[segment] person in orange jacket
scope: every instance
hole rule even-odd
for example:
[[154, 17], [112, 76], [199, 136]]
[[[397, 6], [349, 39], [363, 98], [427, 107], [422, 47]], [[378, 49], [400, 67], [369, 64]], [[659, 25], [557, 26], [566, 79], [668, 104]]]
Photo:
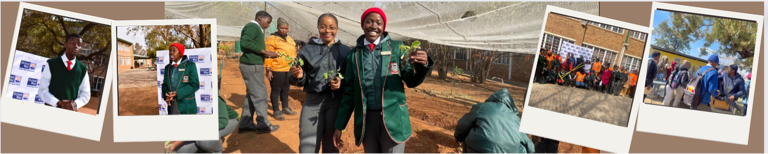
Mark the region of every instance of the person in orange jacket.
[[[265, 39], [266, 50], [278, 53], [279, 57], [277, 58], [269, 58], [265, 60], [265, 65], [267, 72], [267, 79], [269, 80], [271, 89], [270, 99], [273, 107], [273, 115], [275, 119], [281, 121], [285, 119], [283, 114], [292, 115], [298, 114], [290, 109], [288, 101], [288, 95], [290, 87], [289, 79], [291, 74], [289, 73], [290, 68], [289, 64], [296, 58], [297, 52], [295, 42], [289, 35], [288, 37], [289, 27], [288, 22], [282, 18], [278, 18], [277, 23], [278, 31], [272, 34]], [[280, 101], [282, 101], [282, 111], [280, 111]]]

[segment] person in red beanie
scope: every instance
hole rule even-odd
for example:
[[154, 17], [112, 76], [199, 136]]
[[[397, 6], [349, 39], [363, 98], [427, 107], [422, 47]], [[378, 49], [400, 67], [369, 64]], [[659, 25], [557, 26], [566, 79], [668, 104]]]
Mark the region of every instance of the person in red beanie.
[[172, 43], [169, 48], [169, 56], [171, 63], [165, 66], [164, 78], [162, 84], [162, 88], [163, 98], [167, 103], [169, 111], [167, 112], [170, 114], [196, 114], [198, 110], [195, 97], [195, 93], [200, 87], [197, 68], [195, 62], [190, 62], [184, 54], [184, 45], [177, 43]]
[[355, 115], [354, 127], [355, 145], [364, 144], [364, 153], [403, 153], [406, 141], [410, 139], [412, 134], [411, 124], [409, 118], [404, 87], [415, 88], [423, 82], [434, 63], [423, 50], [419, 49], [409, 52], [400, 50], [399, 46], [404, 42], [392, 40], [386, 31], [387, 18], [382, 10], [374, 7], [365, 11], [361, 18], [361, 24], [364, 34], [357, 39], [357, 45], [347, 54], [345, 78], [343, 86], [344, 92], [335, 124], [334, 143], [337, 147], [342, 147], [341, 133], [346, 127], [354, 111]]

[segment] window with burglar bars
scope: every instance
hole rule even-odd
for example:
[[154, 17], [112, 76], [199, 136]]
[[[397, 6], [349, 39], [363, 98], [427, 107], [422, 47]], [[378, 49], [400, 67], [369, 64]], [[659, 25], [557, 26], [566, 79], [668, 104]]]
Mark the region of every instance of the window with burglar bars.
[[639, 69], [640, 64], [641, 60], [638, 58], [628, 56], [624, 56], [623, 63], [624, 63], [623, 66], [625, 69], [626, 67], [628, 71], [631, 71]]
[[466, 60], [468, 59], [468, 55], [466, 50], [456, 49], [455, 48], [454, 55], [454, 59], [457, 60]]
[[502, 54], [494, 60], [494, 63], [499, 64], [508, 64], [510, 63], [512, 54], [510, 53], [504, 53]]
[[594, 25], [598, 27], [618, 33], [623, 34], [624, 30], [623, 28], [618, 27], [606, 24], [590, 21], [588, 21], [589, 24]]
[[629, 33], [630, 37], [643, 41], [646, 41], [647, 35], [648, 34], [636, 31], [630, 30]]
[[613, 67], [614, 64], [613, 63], [616, 57], [617, 53], [611, 51], [596, 47], [584, 44], [582, 44], [582, 47], [593, 49], [593, 55], [592, 60], [594, 61], [597, 59], [599, 59], [604, 66], [606, 64], [611, 62], [611, 66], [608, 67]]
[[551, 35], [545, 33], [542, 40], [542, 47], [543, 47], [550, 50], [554, 53], [559, 53], [560, 49], [561, 41], [569, 42], [570, 43], [574, 43], [574, 41]]

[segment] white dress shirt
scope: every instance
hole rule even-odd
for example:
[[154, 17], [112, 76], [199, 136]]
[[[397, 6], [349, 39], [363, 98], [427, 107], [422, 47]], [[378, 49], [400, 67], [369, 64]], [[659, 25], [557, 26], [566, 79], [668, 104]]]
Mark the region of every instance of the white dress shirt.
[[266, 29], [261, 28], [260, 24], [254, 20], [251, 21], [251, 22], [256, 24], [259, 25], [259, 29], [260, 28], [262, 32], [265, 36], [264, 38], [266, 39], [266, 36], [268, 36], [266, 33], [265, 29], [266, 31]]
[[[50, 65], [49, 68], [43, 71], [38, 92], [42, 100], [46, 103], [52, 106], [56, 107], [58, 106], [57, 102], [61, 101], [49, 92], [49, 87], [51, 79]], [[75, 109], [81, 108], [89, 102], [90, 98], [90, 88], [89, 75], [86, 69], [86, 73], [79, 87], [79, 91], [77, 97], [74, 101], [75, 105]], [[67, 55], [62, 55], [62, 63], [64, 63], [64, 66], [67, 66], [67, 61], [71, 61], [72, 63], [71, 67], [75, 68], [74, 67], [76, 63], [76, 59], [70, 60], [65, 56]]]

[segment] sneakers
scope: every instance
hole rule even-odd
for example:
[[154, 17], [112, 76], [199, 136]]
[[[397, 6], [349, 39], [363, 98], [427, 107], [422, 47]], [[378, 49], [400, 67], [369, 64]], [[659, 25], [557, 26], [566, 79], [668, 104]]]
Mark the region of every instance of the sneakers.
[[285, 114], [290, 115], [292, 116], [297, 114], [298, 113], [293, 111], [289, 108], [286, 108], [281, 112]]
[[282, 114], [282, 112], [274, 112], [274, 114], [273, 114], [275, 119], [279, 121], [281, 121], [285, 120], [285, 118]]

